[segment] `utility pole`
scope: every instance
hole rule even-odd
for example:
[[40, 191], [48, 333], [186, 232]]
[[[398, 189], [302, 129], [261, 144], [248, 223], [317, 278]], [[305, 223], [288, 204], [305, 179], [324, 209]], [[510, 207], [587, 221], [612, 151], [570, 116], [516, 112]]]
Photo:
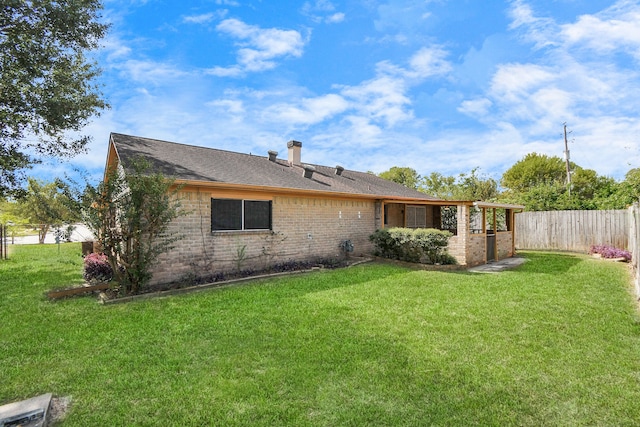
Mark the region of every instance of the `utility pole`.
[[567, 126], [565, 121], [564, 126], [564, 136], [565, 152], [564, 150], [566, 168], [567, 188], [569, 196], [571, 195], [571, 181], [570, 158], [570, 153], [568, 148], [567, 131]]

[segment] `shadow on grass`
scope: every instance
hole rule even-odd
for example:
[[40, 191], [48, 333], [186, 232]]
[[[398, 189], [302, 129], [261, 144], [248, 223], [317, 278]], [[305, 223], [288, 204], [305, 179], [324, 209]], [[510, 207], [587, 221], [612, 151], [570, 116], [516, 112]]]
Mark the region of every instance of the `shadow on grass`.
[[405, 274], [412, 269], [382, 264], [365, 263], [357, 266], [327, 270], [300, 273], [282, 277], [258, 279], [240, 284], [236, 287], [259, 287], [267, 289], [271, 292], [281, 292], [287, 296], [299, 296], [346, 287], [350, 287], [376, 280], [381, 280]]
[[557, 275], [566, 273], [568, 271], [584, 261], [579, 254], [557, 253], [527, 251], [523, 251], [518, 254], [528, 260], [522, 267], [522, 272], [540, 273]]

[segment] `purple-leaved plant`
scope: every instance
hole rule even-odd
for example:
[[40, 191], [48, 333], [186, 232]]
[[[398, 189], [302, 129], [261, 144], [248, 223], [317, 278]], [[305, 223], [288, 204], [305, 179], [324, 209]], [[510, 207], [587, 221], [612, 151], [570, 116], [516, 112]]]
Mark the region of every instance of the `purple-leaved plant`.
[[589, 254], [599, 254], [602, 258], [606, 258], [610, 259], [615, 258], [623, 258], [627, 261], [630, 261], [632, 257], [631, 253], [625, 250], [613, 247], [609, 245], [592, 245], [590, 249]]
[[98, 281], [110, 281], [113, 277], [113, 271], [105, 254], [97, 253], [92, 253], [84, 256], [84, 268], [83, 277], [87, 282]]

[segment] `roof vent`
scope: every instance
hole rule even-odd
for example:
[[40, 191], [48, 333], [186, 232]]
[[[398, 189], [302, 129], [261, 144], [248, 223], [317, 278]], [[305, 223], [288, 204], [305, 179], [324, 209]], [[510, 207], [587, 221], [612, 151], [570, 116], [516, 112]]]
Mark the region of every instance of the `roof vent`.
[[342, 166], [338, 165], [335, 168], [335, 174], [339, 176], [341, 176], [344, 169]]
[[304, 171], [303, 176], [306, 178], [312, 178], [312, 176], [316, 169], [313, 166], [309, 165], [304, 165]]
[[274, 162], [275, 162], [278, 154], [278, 153], [279, 152], [270, 150], [268, 151], [269, 161]]

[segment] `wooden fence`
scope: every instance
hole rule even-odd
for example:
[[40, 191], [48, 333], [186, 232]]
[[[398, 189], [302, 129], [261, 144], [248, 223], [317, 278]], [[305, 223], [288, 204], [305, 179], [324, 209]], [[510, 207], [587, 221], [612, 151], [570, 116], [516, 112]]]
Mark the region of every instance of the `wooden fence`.
[[8, 233], [7, 226], [5, 225], [0, 224], [0, 261], [8, 259]]
[[640, 202], [637, 202], [629, 208], [629, 246], [628, 250], [632, 253], [632, 264], [636, 297], [640, 298], [640, 270], [639, 266], [640, 250]]
[[640, 201], [635, 203], [627, 210], [581, 211], [561, 211], [527, 212], [518, 213], [516, 219], [516, 249], [569, 251], [587, 253], [592, 245], [603, 244], [627, 250], [633, 254], [631, 263], [636, 297], [640, 299]]
[[630, 215], [627, 210], [578, 210], [574, 211], [560, 211], [526, 212], [518, 213], [516, 217], [516, 249], [569, 251], [587, 253], [592, 245], [604, 244], [623, 249], [629, 249], [629, 229]]

